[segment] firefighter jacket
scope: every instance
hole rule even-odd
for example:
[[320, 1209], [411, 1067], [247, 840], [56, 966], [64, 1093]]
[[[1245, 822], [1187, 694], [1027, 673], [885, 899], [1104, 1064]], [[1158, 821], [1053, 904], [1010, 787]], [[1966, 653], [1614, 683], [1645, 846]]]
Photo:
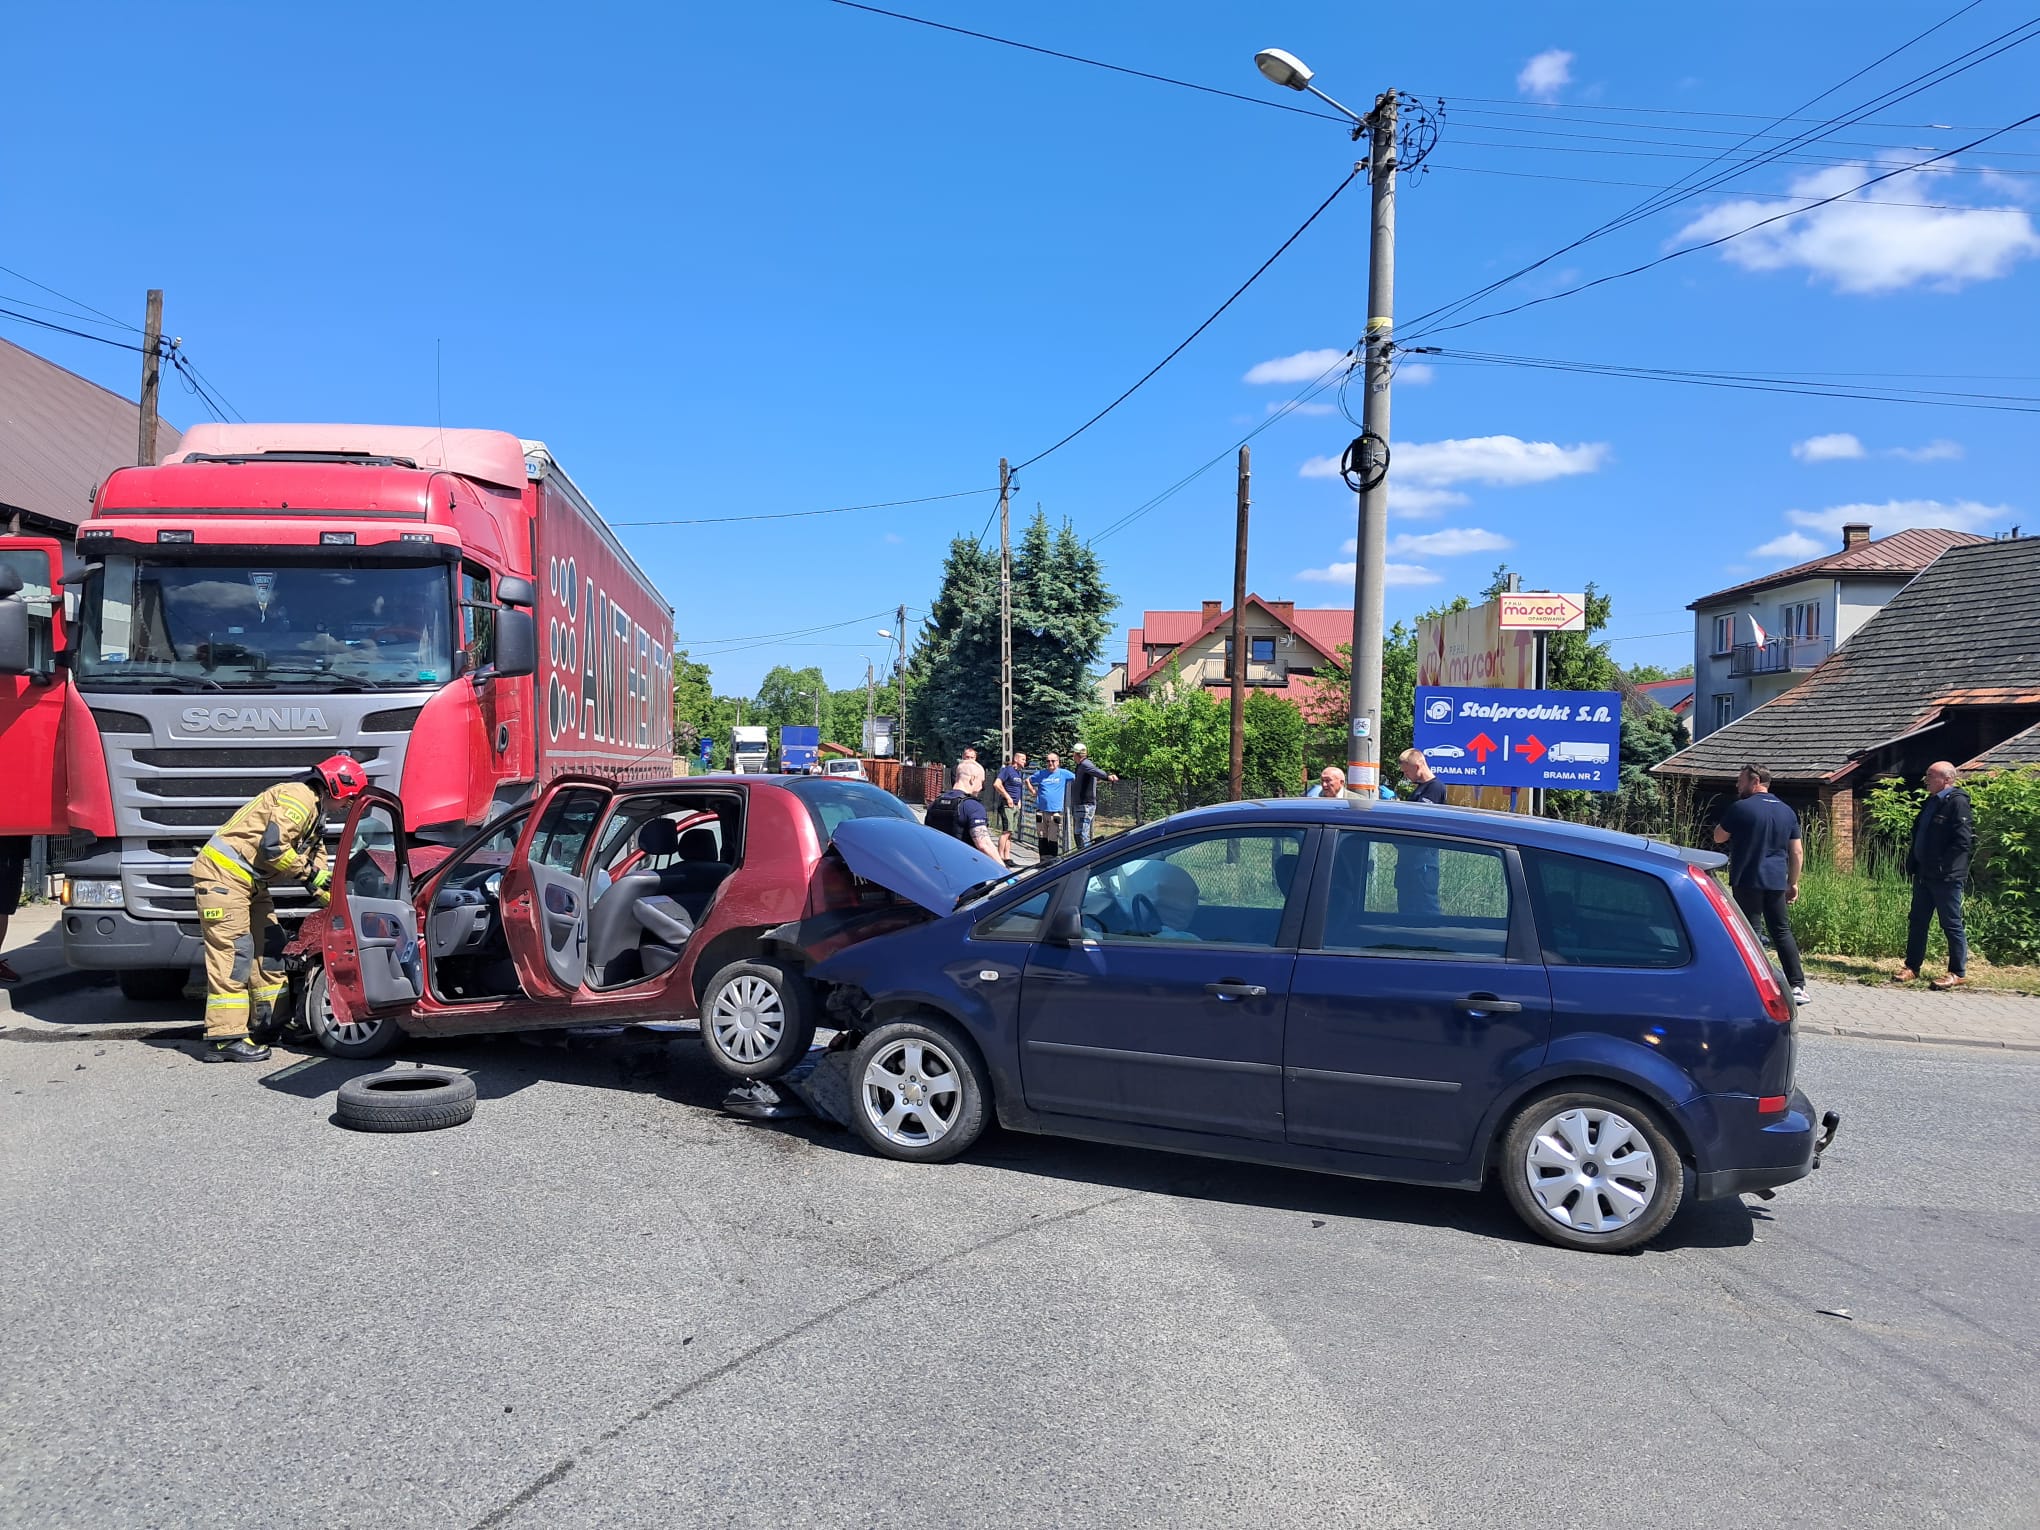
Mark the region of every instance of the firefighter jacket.
[[268, 789], [240, 808], [201, 850], [198, 860], [230, 882], [251, 887], [289, 880], [303, 882], [316, 893], [324, 893], [330, 878], [318, 793], [302, 782], [287, 782]]

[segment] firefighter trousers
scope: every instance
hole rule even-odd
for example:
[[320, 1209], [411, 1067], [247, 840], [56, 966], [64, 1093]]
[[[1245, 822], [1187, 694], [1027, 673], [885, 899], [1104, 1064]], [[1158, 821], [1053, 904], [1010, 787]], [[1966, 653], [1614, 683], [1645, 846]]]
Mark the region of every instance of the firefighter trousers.
[[269, 1028], [285, 984], [280, 971], [265, 964], [265, 949], [281, 942], [281, 931], [266, 887], [236, 886], [216, 874], [194, 878], [194, 893], [202, 927], [207, 978], [206, 1038], [225, 1042], [249, 1035], [260, 1036]]

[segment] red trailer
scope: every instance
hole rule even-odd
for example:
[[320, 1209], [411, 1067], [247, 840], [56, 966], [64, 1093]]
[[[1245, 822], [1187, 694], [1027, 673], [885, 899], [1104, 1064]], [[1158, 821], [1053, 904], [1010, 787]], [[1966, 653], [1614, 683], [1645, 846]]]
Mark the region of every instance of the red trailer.
[[[420, 841], [451, 843], [564, 772], [628, 779], [671, 775], [671, 608], [543, 444], [494, 431], [343, 425], [197, 425], [161, 466], [116, 470], [100, 487], [65, 586], [75, 594], [76, 621], [66, 624], [55, 544], [0, 538], [12, 561], [47, 560], [50, 573], [18, 644], [7, 639], [22, 617], [0, 620], [0, 715], [11, 791], [0, 808], [0, 833], [88, 831], [97, 841], [69, 864], [66, 954], [75, 967], [117, 970], [129, 994], [160, 995], [179, 989], [201, 952], [186, 866], [197, 847], [242, 801], [342, 747], [362, 761], [371, 783], [399, 797]], [[278, 913], [302, 914], [305, 905], [283, 896]]]

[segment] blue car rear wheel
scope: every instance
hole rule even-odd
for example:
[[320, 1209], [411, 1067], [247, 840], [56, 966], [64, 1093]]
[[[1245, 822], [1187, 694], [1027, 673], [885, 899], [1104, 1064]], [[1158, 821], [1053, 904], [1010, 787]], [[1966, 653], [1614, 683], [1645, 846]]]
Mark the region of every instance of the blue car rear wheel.
[[1685, 1194], [1685, 1166], [1656, 1113], [1641, 1100], [1618, 1091], [1574, 1087], [1535, 1098], [1518, 1112], [1505, 1138], [1501, 1167], [1504, 1190], [1517, 1214], [1539, 1235], [1566, 1248], [1617, 1253], [1640, 1245], [1659, 1233], [1677, 1212]]

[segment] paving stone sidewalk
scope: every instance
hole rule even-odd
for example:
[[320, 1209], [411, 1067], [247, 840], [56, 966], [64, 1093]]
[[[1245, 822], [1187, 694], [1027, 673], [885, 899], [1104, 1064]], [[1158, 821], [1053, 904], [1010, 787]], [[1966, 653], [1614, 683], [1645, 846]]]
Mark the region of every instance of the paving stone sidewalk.
[[1799, 1025], [1806, 1031], [1866, 1038], [2040, 1051], [2040, 997], [1971, 990], [1947, 993], [1887, 983], [1874, 985], [1813, 980], [1809, 985], [1810, 1003], [1800, 1012]]

